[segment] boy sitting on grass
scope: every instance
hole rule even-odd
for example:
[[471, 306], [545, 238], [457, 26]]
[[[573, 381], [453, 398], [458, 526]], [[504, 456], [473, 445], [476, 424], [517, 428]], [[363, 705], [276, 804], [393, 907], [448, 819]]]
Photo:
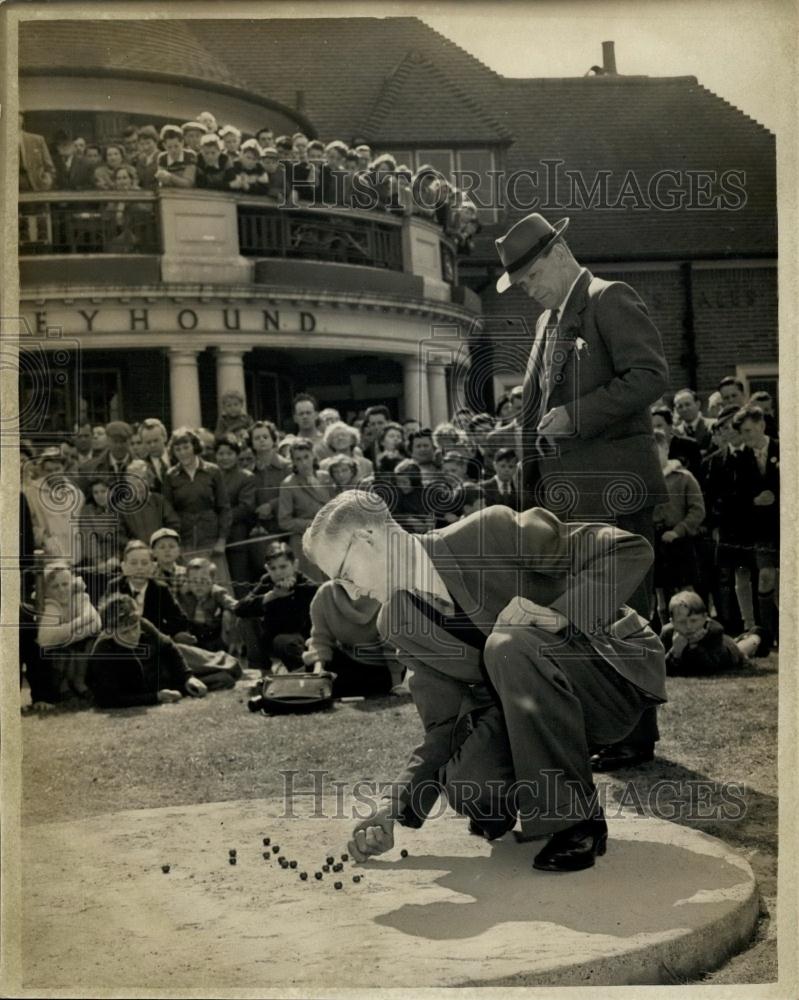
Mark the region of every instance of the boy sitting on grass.
[[102, 633], [95, 642], [90, 655], [87, 682], [97, 705], [106, 709], [177, 702], [185, 695], [202, 698], [207, 692], [206, 685], [192, 674], [174, 640], [159, 632], [149, 621], [143, 619], [134, 597], [124, 594], [116, 594], [108, 599], [102, 611]]
[[186, 566], [180, 561], [181, 551], [179, 535], [176, 530], [165, 527], [153, 532], [150, 538], [150, 546], [155, 562], [153, 578], [167, 585], [176, 601], [186, 584]]
[[199, 557], [191, 560], [186, 568], [186, 585], [178, 596], [178, 602], [189, 622], [190, 631], [196, 636], [200, 648], [211, 651], [228, 650], [235, 642], [238, 623], [232, 613], [237, 603], [224, 587], [215, 582], [216, 566], [207, 558]]
[[751, 657], [755, 656], [762, 640], [762, 630], [754, 628], [735, 640], [725, 634], [721, 624], [708, 616], [705, 604], [701, 597], [693, 591], [681, 591], [674, 595], [669, 602], [670, 622], [663, 629], [660, 636], [667, 653], [666, 660], [667, 672], [671, 675], [709, 675], [737, 669], [747, 664]]
[[311, 634], [310, 604], [318, 588], [299, 572], [297, 559], [289, 546], [284, 542], [273, 542], [266, 551], [265, 561], [266, 572], [254, 589], [236, 604], [235, 613], [238, 617], [260, 619], [260, 641], [267, 653], [279, 660], [290, 670], [304, 670], [305, 641]]

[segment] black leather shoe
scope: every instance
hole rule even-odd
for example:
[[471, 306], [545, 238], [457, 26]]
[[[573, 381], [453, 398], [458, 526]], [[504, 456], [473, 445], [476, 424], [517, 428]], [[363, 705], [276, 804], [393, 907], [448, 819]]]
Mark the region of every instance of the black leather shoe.
[[654, 745], [636, 745], [620, 743], [605, 747], [593, 754], [589, 759], [592, 770], [602, 772], [606, 772], [629, 767], [633, 767], [654, 760]]
[[596, 816], [578, 823], [562, 831], [555, 833], [533, 860], [533, 869], [552, 872], [572, 872], [586, 869], [594, 865], [596, 857], [606, 854], [608, 830], [602, 809]]

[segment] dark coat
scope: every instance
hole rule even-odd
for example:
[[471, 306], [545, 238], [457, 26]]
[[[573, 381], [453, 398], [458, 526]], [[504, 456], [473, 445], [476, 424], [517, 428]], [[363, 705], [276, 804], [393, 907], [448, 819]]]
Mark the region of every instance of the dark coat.
[[[754, 543], [771, 547], [779, 547], [779, 500], [780, 494], [779, 443], [774, 439], [769, 440], [765, 473], [760, 472], [754, 452], [748, 447], [742, 448], [737, 454], [738, 463], [737, 490], [743, 506], [743, 516], [749, 522]], [[769, 490], [775, 495], [775, 502], [768, 506], [755, 505], [753, 501], [761, 492]]]
[[179, 464], [168, 469], [163, 486], [163, 495], [171, 504], [181, 521], [180, 538], [182, 547], [189, 551], [212, 547], [219, 538], [227, 538], [231, 522], [230, 504], [220, 469], [214, 464], [199, 458], [199, 466], [192, 480]]
[[235, 468], [227, 472], [222, 471], [222, 476], [231, 506], [231, 527], [227, 538], [228, 544], [246, 539], [255, 524], [256, 479], [252, 472], [243, 469]]
[[149, 621], [142, 620], [140, 641], [135, 650], [118, 643], [111, 635], [103, 634], [95, 642], [91, 652], [87, 674], [87, 683], [99, 707], [115, 708], [158, 704], [158, 690], [170, 689], [186, 693], [186, 682], [193, 676], [176, 644], [167, 636], [159, 632]]
[[234, 613], [239, 617], [260, 619], [264, 640], [269, 644], [278, 634], [299, 634], [306, 638], [310, 636], [311, 627], [310, 606], [318, 587], [299, 573], [293, 590], [287, 595], [264, 604], [264, 598], [274, 587], [271, 579], [268, 574], [264, 574], [259, 582], [248, 595], [240, 600], [234, 609]]
[[511, 491], [509, 495], [500, 493], [499, 481], [496, 475], [480, 483], [485, 495], [485, 506], [503, 505], [508, 507], [515, 511], [521, 511], [521, 498], [518, 490], [515, 484], [511, 483]]
[[[168, 586], [160, 581], [151, 579], [148, 583], [143, 602], [142, 617], [152, 624], [157, 630], [168, 636], [173, 636], [179, 632], [190, 632], [190, 624]], [[133, 591], [127, 578], [123, 576], [118, 576], [109, 582], [106, 598], [116, 594], [124, 594], [133, 597]]]
[[[528, 495], [524, 506], [548, 506], [565, 516], [612, 516], [617, 495], [623, 502], [625, 514], [655, 505], [655, 496], [665, 490], [648, 407], [668, 389], [668, 369], [659, 334], [638, 294], [626, 283], [601, 280], [586, 270], [579, 278], [560, 317], [558, 339], [549, 374], [550, 396], [544, 399], [544, 334], [550, 313], [545, 311], [537, 322], [535, 338], [523, 384], [522, 430], [523, 482]], [[574, 428], [568, 435], [556, 437], [554, 447], [535, 430], [547, 410], [564, 405]]]

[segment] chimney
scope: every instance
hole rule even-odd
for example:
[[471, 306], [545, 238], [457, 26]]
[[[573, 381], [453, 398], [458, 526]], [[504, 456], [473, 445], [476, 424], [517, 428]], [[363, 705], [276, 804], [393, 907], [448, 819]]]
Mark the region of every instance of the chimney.
[[614, 41], [602, 41], [603, 59], [603, 75], [617, 75], [614, 45]]

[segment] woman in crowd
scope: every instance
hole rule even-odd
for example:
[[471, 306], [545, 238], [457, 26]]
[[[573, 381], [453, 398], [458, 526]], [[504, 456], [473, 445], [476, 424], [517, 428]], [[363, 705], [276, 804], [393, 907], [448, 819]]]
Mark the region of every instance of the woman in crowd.
[[240, 443], [234, 434], [228, 434], [218, 438], [215, 452], [216, 462], [220, 469], [231, 507], [231, 527], [228, 537], [226, 556], [233, 583], [235, 597], [241, 597], [248, 591], [250, 580], [248, 546], [234, 544], [247, 540], [255, 524], [256, 490], [257, 483], [253, 473], [239, 468]]
[[81, 510], [79, 524], [81, 558], [79, 571], [86, 584], [90, 600], [96, 607], [105, 591], [109, 576], [118, 569], [119, 557], [127, 539], [119, 514], [110, 505], [108, 480], [98, 475], [88, 484], [90, 499]]
[[202, 556], [209, 558], [217, 565], [219, 583], [228, 582], [229, 575], [224, 554], [231, 522], [230, 504], [220, 468], [200, 457], [203, 446], [197, 432], [185, 426], [174, 431], [168, 444], [168, 453], [173, 464], [164, 478], [163, 497], [172, 505], [180, 520], [179, 530], [181, 545], [187, 558]]
[[422, 472], [420, 466], [410, 459], [404, 459], [390, 472], [382, 469], [376, 477], [375, 487], [380, 495], [385, 499], [393, 518], [407, 531], [413, 533], [422, 533], [432, 530], [434, 526], [434, 515], [426, 510]]
[[[278, 430], [274, 423], [267, 421], [256, 421], [249, 431], [245, 442], [254, 455], [255, 499], [255, 534], [274, 535], [280, 532], [278, 524], [278, 501], [281, 483], [291, 471], [291, 461], [278, 453]], [[249, 561], [248, 574], [250, 580], [258, 579], [262, 573], [268, 542], [248, 546]]]
[[104, 163], [94, 170], [94, 186], [101, 190], [112, 190], [116, 188], [116, 174], [119, 168], [126, 164], [124, 151], [121, 145], [111, 144], [106, 147]]
[[100, 618], [87, 593], [82, 578], [74, 576], [66, 562], [54, 562], [45, 568], [43, 576], [44, 602], [37, 633], [37, 643], [41, 653], [38, 662], [31, 672], [31, 664], [27, 664], [33, 707], [38, 710], [48, 708], [71, 693], [84, 697], [88, 691], [86, 683], [87, 657], [93, 638], [100, 630]]
[[398, 423], [389, 422], [381, 430], [378, 439], [378, 453], [377, 458], [383, 471], [392, 471], [407, 455], [404, 443], [404, 436], [402, 427]]
[[148, 545], [153, 533], [165, 527], [179, 531], [181, 522], [168, 500], [153, 490], [154, 480], [154, 473], [152, 465], [142, 459], [135, 459], [128, 464], [124, 474], [127, 492], [120, 504], [119, 514], [125, 541], [120, 548], [120, 552], [128, 539], [137, 539]]
[[358, 430], [341, 421], [330, 423], [324, 433], [324, 448], [329, 457], [324, 458], [320, 464], [320, 468], [326, 470], [332, 459], [340, 455], [352, 458], [356, 461], [358, 468], [356, 481], [371, 475], [374, 471], [372, 463], [356, 450], [360, 440], [360, 436]]
[[[324, 470], [316, 471], [313, 444], [307, 439], [297, 437], [291, 446], [290, 452], [293, 470], [281, 483], [278, 502], [278, 523], [280, 531], [292, 533], [287, 543], [294, 553], [302, 553], [302, 535], [318, 511], [333, 495], [330, 475]], [[299, 559], [299, 569], [306, 576], [317, 583], [320, 579], [320, 571], [308, 561], [304, 554]]]

